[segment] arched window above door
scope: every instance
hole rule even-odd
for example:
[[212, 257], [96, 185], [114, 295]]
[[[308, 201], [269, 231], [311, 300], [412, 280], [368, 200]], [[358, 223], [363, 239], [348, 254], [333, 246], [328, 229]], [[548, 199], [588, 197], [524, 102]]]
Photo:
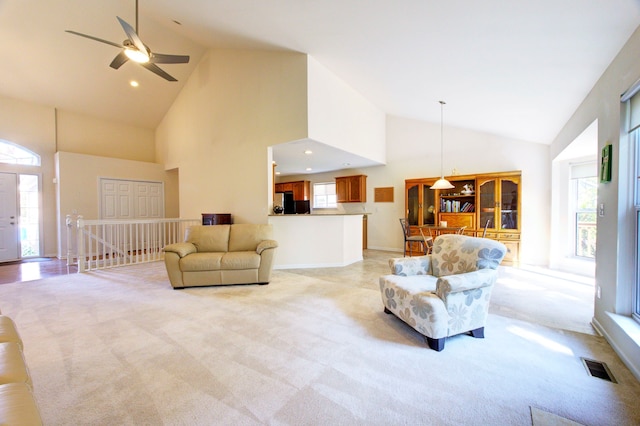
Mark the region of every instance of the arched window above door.
[[23, 147], [8, 141], [0, 139], [0, 163], [4, 163], [24, 165], [28, 165], [41, 166], [41, 160], [39, 155]]

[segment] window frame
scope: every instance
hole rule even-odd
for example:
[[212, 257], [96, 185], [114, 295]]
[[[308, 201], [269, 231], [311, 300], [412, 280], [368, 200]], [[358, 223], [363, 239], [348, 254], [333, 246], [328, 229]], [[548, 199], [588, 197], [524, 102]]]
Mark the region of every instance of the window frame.
[[7, 160], [3, 159], [0, 155], [0, 163], [5, 164], [19, 165], [28, 166], [41, 166], [41, 157], [36, 153], [22, 146], [6, 140], [0, 138], [0, 152], [2, 152], [2, 148], [5, 147], [24, 154], [24, 158], [30, 158], [29, 162], [22, 159], [22, 160], [18, 157], [12, 157], [13, 161], [9, 161], [7, 156]]
[[635, 215], [635, 241], [634, 245], [635, 249], [635, 280], [632, 290], [632, 318], [636, 321], [640, 323], [640, 145], [640, 129], [636, 129], [631, 132], [630, 136], [632, 139], [634, 164], [633, 168], [634, 172], [632, 176], [634, 180], [633, 187], [634, 194], [633, 201], [633, 211]]
[[[337, 197], [335, 181], [331, 182], [321, 182], [313, 183], [313, 209], [338, 209], [337, 201]], [[326, 206], [318, 206], [317, 197], [327, 197], [333, 195], [336, 201], [334, 203], [330, 203], [328, 199], [327, 200]], [[317, 188], [321, 186], [325, 188], [333, 185], [333, 193], [317, 194], [320, 192]]]

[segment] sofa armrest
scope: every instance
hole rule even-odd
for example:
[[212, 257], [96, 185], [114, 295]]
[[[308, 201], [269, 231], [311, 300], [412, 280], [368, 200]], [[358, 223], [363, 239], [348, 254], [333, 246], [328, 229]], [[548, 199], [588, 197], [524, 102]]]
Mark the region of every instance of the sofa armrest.
[[431, 275], [431, 255], [427, 255], [425, 256], [420, 256], [404, 258], [393, 258], [389, 259], [389, 264], [392, 274], [401, 276], [424, 275]]
[[438, 278], [436, 285], [436, 293], [440, 298], [444, 299], [447, 294], [463, 292], [470, 290], [478, 289], [491, 286], [497, 281], [497, 270], [489, 269], [482, 269], [466, 273], [450, 275]]
[[197, 248], [194, 244], [187, 242], [182, 242], [180, 243], [176, 243], [165, 246], [164, 249], [165, 252], [172, 252], [177, 254], [181, 258], [189, 254], [197, 252]]
[[256, 249], [257, 254], [262, 254], [263, 251], [267, 249], [277, 248], [279, 246], [278, 245], [277, 241], [273, 240], [262, 240], [258, 245]]

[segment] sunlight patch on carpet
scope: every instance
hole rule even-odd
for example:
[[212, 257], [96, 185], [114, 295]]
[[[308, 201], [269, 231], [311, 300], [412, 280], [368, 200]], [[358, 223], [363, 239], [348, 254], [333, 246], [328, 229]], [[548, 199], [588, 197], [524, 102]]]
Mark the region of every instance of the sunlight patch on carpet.
[[583, 426], [582, 424], [542, 410], [534, 407], [530, 407], [531, 408], [532, 426]]

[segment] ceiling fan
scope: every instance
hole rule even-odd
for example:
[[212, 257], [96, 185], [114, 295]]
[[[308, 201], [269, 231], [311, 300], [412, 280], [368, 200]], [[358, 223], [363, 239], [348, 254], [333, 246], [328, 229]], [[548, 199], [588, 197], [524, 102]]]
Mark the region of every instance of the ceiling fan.
[[118, 69], [126, 62], [130, 59], [135, 62], [161, 77], [169, 81], [178, 81], [155, 64], [176, 64], [189, 62], [189, 56], [185, 55], [175, 55], [156, 53], [151, 51], [149, 47], [144, 44], [138, 34], [138, 0], [135, 1], [136, 11], [136, 29], [119, 17], [117, 18], [128, 38], [120, 44], [89, 35], [70, 30], [66, 30], [66, 32], [120, 48], [123, 50], [113, 59], [110, 65], [113, 69]]

